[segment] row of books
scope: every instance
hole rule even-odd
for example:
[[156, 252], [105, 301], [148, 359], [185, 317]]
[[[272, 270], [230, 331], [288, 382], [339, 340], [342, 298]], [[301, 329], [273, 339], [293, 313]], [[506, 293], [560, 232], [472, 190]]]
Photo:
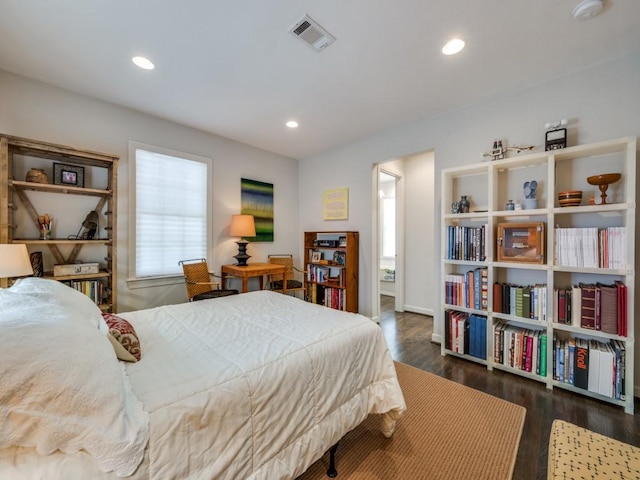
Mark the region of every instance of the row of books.
[[74, 280], [72, 281], [64, 281], [62, 282], [77, 290], [81, 292], [93, 300], [96, 305], [101, 305], [104, 301], [105, 296], [104, 285], [103, 281], [97, 280]]
[[494, 363], [506, 366], [545, 377], [547, 373], [547, 365], [546, 361], [547, 351], [547, 335], [545, 330], [528, 329], [511, 325], [503, 322], [497, 322], [494, 328]]
[[334, 309], [343, 310], [345, 303], [345, 290], [343, 289], [327, 287], [316, 284], [308, 284], [306, 291], [306, 300], [312, 303], [323, 305]]
[[493, 311], [529, 319], [542, 321], [546, 321], [547, 317], [547, 284], [525, 285], [518, 285], [496, 282], [493, 286]]
[[462, 306], [479, 310], [487, 310], [488, 302], [488, 272], [487, 268], [478, 268], [462, 274], [454, 273], [445, 276], [445, 302], [448, 304]]
[[607, 343], [579, 338], [560, 339], [554, 338], [553, 373], [554, 380], [572, 385], [607, 397], [621, 400], [625, 400], [625, 372], [626, 352], [624, 343], [618, 340], [611, 340]]
[[627, 268], [626, 257], [626, 227], [610, 227], [602, 229], [595, 227], [587, 228], [555, 228], [555, 264], [559, 266], [594, 268], [621, 269]]
[[486, 324], [487, 320], [485, 316], [467, 313], [451, 310], [445, 311], [445, 348], [451, 351], [462, 354], [470, 355], [479, 359], [486, 360], [487, 332]]
[[309, 264], [307, 266], [307, 280], [311, 282], [324, 283], [332, 282], [339, 286], [345, 286], [344, 272], [344, 268], [334, 268]]
[[451, 226], [447, 226], [447, 259], [454, 260], [477, 261], [486, 261], [486, 246], [487, 225], [479, 227]]
[[565, 288], [554, 288], [553, 297], [554, 322], [593, 330], [597, 330], [612, 334], [627, 336], [627, 287], [622, 281], [617, 281], [610, 285], [598, 283], [594, 284], [582, 283]]

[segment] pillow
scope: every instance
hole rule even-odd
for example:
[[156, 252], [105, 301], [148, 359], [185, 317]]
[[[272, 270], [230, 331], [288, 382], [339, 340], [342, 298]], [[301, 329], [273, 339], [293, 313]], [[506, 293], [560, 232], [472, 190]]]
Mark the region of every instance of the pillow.
[[[95, 311], [82, 302], [83, 294], [53, 280], [35, 279], [28, 281], [22, 280], [9, 289], [0, 289], [0, 374], [3, 383], [0, 389], [0, 448], [13, 447], [35, 448], [42, 456], [59, 450], [70, 454], [83, 450], [93, 457], [101, 470], [121, 476], [131, 475], [142, 461], [149, 436], [149, 416], [133, 393], [123, 365], [115, 357], [111, 346], [95, 321]], [[96, 319], [103, 320], [99, 312]]]
[[101, 313], [107, 325], [109, 330], [108, 334], [117, 356], [121, 360], [132, 362], [137, 362], [141, 357], [141, 350], [139, 340], [134, 328], [126, 319], [110, 313]]

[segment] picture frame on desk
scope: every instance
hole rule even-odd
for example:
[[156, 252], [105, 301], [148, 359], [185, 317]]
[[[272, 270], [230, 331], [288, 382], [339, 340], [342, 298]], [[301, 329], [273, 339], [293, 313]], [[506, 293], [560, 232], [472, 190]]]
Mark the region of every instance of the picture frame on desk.
[[82, 188], [84, 187], [84, 167], [77, 166], [58, 163], [53, 163], [54, 177], [54, 185], [63, 185], [74, 186]]
[[545, 250], [544, 246], [545, 238], [545, 224], [542, 222], [526, 222], [522, 223], [502, 223], [498, 224], [497, 240], [497, 257], [499, 262], [517, 262], [541, 264], [545, 263]]

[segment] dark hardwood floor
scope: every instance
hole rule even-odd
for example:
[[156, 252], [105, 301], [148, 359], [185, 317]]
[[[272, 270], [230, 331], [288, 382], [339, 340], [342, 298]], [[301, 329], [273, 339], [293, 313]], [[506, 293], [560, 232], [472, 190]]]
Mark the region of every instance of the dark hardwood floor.
[[527, 411], [513, 478], [519, 480], [546, 479], [548, 441], [552, 422], [556, 417], [630, 444], [640, 446], [640, 401], [636, 397], [635, 406], [636, 415], [625, 414], [623, 408], [559, 389], [549, 390], [541, 383], [501, 371], [488, 371], [485, 366], [451, 356], [441, 357], [440, 345], [431, 342], [433, 323], [432, 317], [411, 313], [398, 313], [394, 311], [393, 297], [381, 296], [381, 326], [394, 359], [525, 407]]

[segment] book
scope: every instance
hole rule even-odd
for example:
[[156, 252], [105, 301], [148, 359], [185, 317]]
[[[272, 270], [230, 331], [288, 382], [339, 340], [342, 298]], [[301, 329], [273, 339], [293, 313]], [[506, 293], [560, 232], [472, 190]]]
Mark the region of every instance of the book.
[[581, 292], [581, 328], [595, 329], [595, 318], [596, 300], [595, 285], [589, 284], [580, 284]]
[[600, 362], [600, 350], [597, 341], [593, 340], [589, 340], [589, 358], [588, 381], [588, 385], [587, 389], [592, 392], [599, 393], [599, 384]]
[[581, 310], [582, 312], [581, 299], [582, 293], [579, 285], [573, 285], [572, 288], [572, 294], [571, 298], [572, 300], [572, 304], [571, 325], [575, 327], [581, 327]]
[[540, 336], [540, 349], [539, 360], [540, 358], [539, 365], [540, 365], [539, 369], [539, 373], [541, 377], [547, 377], [547, 336], [546, 332], [542, 332]]
[[589, 348], [586, 340], [578, 338], [576, 339], [576, 343], [574, 359], [575, 363], [574, 368], [574, 386], [584, 389], [588, 388], [589, 355]]
[[616, 285], [607, 285], [598, 283], [598, 285], [600, 292], [600, 329], [604, 332], [612, 334], [618, 334], [618, 293]]

